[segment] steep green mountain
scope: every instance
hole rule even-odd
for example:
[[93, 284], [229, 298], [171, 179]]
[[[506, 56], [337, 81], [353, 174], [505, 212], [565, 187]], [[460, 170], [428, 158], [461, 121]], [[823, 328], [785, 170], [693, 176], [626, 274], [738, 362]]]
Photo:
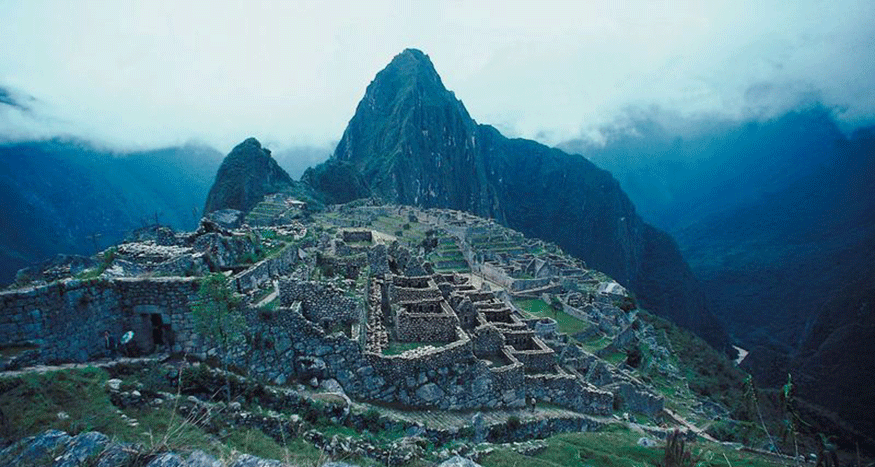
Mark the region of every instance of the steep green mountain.
[[57, 254], [89, 254], [122, 240], [127, 232], [157, 221], [177, 229], [193, 229], [200, 216], [200, 207], [222, 155], [209, 148], [197, 146], [174, 147], [142, 152], [119, 154], [100, 149], [81, 141], [51, 140], [0, 145], [0, 204], [4, 206], [0, 213], [0, 283], [6, 284], [12, 281], [18, 269], [49, 259]]
[[[642, 305], [700, 333], [720, 348], [726, 345], [726, 336], [706, 306], [704, 296], [670, 237], [644, 223], [612, 175], [582, 158], [527, 140], [506, 138], [493, 127], [476, 123], [453, 93], [445, 88], [427, 55], [417, 50], [407, 49], [393, 59], [370, 83], [330, 161], [306, 172], [302, 178], [332, 202], [343, 202], [369, 195], [400, 204], [458, 209], [489, 218], [529, 235], [555, 242], [593, 267], [603, 270], [636, 292]], [[337, 177], [357, 182], [337, 184]]]
[[233, 148], [223, 161], [216, 174], [215, 181], [208, 194], [204, 211], [208, 213], [222, 209], [233, 209], [248, 212], [267, 194], [290, 190], [296, 185], [291, 178], [277, 163], [271, 156], [271, 151], [262, 147], [259, 141], [254, 138], [249, 138]]

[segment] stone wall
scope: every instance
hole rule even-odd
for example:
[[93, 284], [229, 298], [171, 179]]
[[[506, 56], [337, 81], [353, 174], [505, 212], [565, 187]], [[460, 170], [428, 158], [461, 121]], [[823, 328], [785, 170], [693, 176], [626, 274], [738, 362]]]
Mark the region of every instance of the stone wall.
[[497, 265], [488, 263], [472, 263], [472, 271], [497, 284], [509, 289], [514, 279], [509, 276], [504, 270], [504, 269]]
[[551, 283], [551, 278], [540, 278], [538, 279], [514, 279], [510, 282], [509, 287], [510, 291], [517, 292], [536, 289], [540, 289], [549, 286]]
[[456, 329], [459, 325], [459, 321], [455, 314], [445, 301], [422, 302], [406, 305], [395, 313], [395, 339], [401, 342], [441, 342], [445, 343], [457, 340], [457, 333]]
[[546, 401], [584, 413], [602, 415], [611, 415], [613, 408], [613, 394], [606, 391], [599, 390], [592, 386], [581, 382], [573, 375], [525, 375], [525, 384], [528, 390], [527, 396], [533, 397], [540, 401]]
[[389, 283], [389, 292], [390, 300], [394, 303], [407, 302], [426, 301], [443, 298], [440, 290], [433, 281], [431, 283], [432, 287], [421, 288], [415, 287], [407, 287], [399, 286], [394, 283]]
[[373, 242], [373, 233], [369, 230], [344, 230], [342, 234], [343, 241], [348, 243], [355, 242]]
[[474, 354], [478, 356], [486, 356], [498, 354], [505, 345], [505, 340], [500, 331], [492, 325], [478, 326], [471, 334]]
[[326, 321], [332, 324], [337, 323], [361, 323], [364, 310], [364, 305], [357, 297], [347, 295], [345, 291], [329, 283], [310, 281], [301, 281], [290, 279], [280, 279], [279, 284], [279, 292], [280, 304], [285, 307], [292, 306], [294, 302], [301, 302], [301, 313], [308, 319], [315, 323], [322, 323]]
[[[235, 363], [249, 367], [252, 374], [282, 384], [293, 378], [335, 378], [352, 398], [413, 406], [460, 410], [493, 407], [523, 407], [525, 400], [525, 390], [521, 365], [492, 369], [474, 357], [470, 339], [459, 329], [462, 339], [445, 346], [421, 352], [412, 351], [401, 355], [389, 356], [363, 351], [358, 343], [340, 333], [328, 334], [319, 326], [302, 316], [300, 303], [292, 308], [279, 308], [268, 318], [254, 309], [248, 313], [252, 335], [260, 337], [250, 346], [242, 346], [233, 353]], [[314, 367], [320, 370], [313, 374]]]
[[7, 346], [31, 345], [37, 347], [35, 361], [41, 362], [83, 361], [106, 354], [103, 335], [106, 330], [117, 340], [125, 331], [135, 331], [135, 341], [141, 350], [148, 351], [153, 347], [153, 319], [160, 323], [160, 339], [175, 345], [179, 349], [195, 347], [197, 343], [194, 335], [189, 304], [196, 295], [199, 285], [198, 278], [161, 278], [143, 279], [119, 278], [118, 279], [68, 280], [38, 287], [0, 292], [0, 342]]
[[298, 248], [294, 245], [289, 245], [282, 250], [274, 257], [265, 259], [232, 277], [232, 281], [238, 293], [247, 293], [260, 287], [264, 284], [283, 275], [291, 272], [298, 262]]

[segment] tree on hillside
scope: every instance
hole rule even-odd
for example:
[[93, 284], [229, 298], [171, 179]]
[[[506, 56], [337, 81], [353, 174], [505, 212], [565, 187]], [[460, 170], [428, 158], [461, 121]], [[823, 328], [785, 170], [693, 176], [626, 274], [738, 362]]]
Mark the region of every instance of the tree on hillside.
[[230, 288], [226, 277], [218, 273], [213, 273], [202, 278], [197, 299], [192, 308], [197, 330], [207, 344], [216, 347], [226, 378], [225, 391], [227, 400], [230, 404], [230, 380], [228, 370], [228, 352], [232, 346], [244, 340], [245, 320], [242, 313], [242, 299], [233, 293]]

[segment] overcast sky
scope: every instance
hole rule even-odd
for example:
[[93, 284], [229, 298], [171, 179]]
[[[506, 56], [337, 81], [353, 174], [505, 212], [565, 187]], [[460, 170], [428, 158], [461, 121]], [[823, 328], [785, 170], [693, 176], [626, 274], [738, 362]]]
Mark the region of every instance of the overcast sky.
[[405, 47], [417, 47], [429, 55], [447, 87], [455, 92], [478, 122], [493, 124], [508, 135], [534, 138], [551, 145], [578, 136], [599, 138], [596, 128], [619, 121], [625, 109], [655, 106], [685, 118], [709, 115], [732, 118], [764, 117], [814, 99], [833, 107], [846, 128], [873, 121], [875, 106], [875, 3], [871, 1], [817, 1], [587, 2], [467, 2], [439, 1], [363, 2], [76, 1], [0, 1], [0, 82], [27, 110], [0, 104], [0, 138], [11, 139], [66, 133], [124, 147], [143, 147], [201, 141], [225, 152], [251, 134], [275, 148], [303, 145], [326, 145], [338, 140], [371, 78]]

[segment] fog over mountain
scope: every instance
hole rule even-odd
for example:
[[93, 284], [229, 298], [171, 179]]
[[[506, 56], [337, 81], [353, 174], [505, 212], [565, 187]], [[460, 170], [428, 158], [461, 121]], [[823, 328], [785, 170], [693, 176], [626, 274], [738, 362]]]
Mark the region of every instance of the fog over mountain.
[[870, 58], [875, 5], [867, 1], [797, 2], [790, 8], [779, 2], [625, 2], [621, 5], [586, 2], [545, 2], [538, 7], [504, 2], [451, 3], [419, 1], [414, 8], [386, 1], [332, 5], [315, 2], [185, 2], [179, 5], [156, 2], [99, 2], [63, 3], [38, 1], [0, 3], [0, 84], [6, 96], [32, 96], [33, 102], [14, 100], [23, 106], [0, 105], [0, 131], [6, 140], [71, 135], [101, 144], [139, 149], [199, 141], [225, 152], [249, 136], [256, 136], [276, 152], [299, 146], [324, 146], [337, 140], [371, 75], [407, 46], [427, 50], [450, 88], [466, 98], [465, 104], [475, 121], [490, 122], [505, 134], [553, 144], [580, 137], [603, 142], [602, 128], [617, 121], [629, 106], [646, 108], [654, 104], [681, 117], [704, 116], [733, 120], [766, 119], [814, 99], [831, 109], [844, 132], [873, 121], [875, 62]]

